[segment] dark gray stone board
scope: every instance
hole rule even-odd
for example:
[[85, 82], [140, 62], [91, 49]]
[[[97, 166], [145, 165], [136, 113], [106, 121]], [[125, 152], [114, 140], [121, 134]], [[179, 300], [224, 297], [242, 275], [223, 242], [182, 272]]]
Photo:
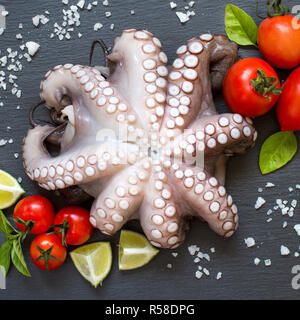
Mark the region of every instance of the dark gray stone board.
[[[255, 121], [259, 136], [256, 146], [246, 154], [230, 160], [227, 173], [227, 188], [239, 208], [240, 226], [235, 235], [229, 239], [220, 238], [204, 224], [197, 220], [193, 223], [184, 245], [175, 250], [178, 254], [177, 258], [172, 257], [170, 250], [162, 250], [154, 260], [143, 268], [126, 272], [118, 271], [117, 256], [119, 233], [111, 239], [95, 231], [92, 241], [110, 240], [113, 248], [114, 260], [111, 272], [100, 288], [94, 289], [76, 270], [70, 258], [63, 267], [53, 272], [42, 272], [34, 266], [29, 257], [30, 238], [25, 241], [23, 252], [33, 277], [25, 278], [12, 267], [7, 278], [7, 290], [0, 290], [0, 299], [167, 299], [299, 299], [300, 291], [292, 289], [291, 282], [293, 276], [290, 269], [300, 261], [292, 255], [298, 249], [299, 239], [292, 226], [300, 222], [300, 212], [296, 209], [294, 218], [282, 217], [280, 212], [274, 213], [272, 222], [267, 223], [267, 210], [275, 205], [276, 198], [291, 200], [299, 198], [300, 190], [290, 193], [287, 188], [300, 183], [299, 170], [299, 151], [292, 162], [280, 170], [267, 176], [262, 176], [259, 170], [258, 161], [259, 150], [265, 138], [279, 129], [274, 110], [271, 112]], [[224, 33], [224, 10], [228, 1], [216, 0], [196, 0], [194, 8], [196, 15], [184, 25], [181, 25], [174, 11], [170, 9], [168, 0], [110, 0], [110, 6], [104, 8], [101, 3], [90, 12], [84, 10], [81, 15], [81, 25], [73, 35], [71, 40], [60, 41], [56, 38], [50, 39], [54, 22], [62, 23], [62, 1], [26, 0], [4, 0], [0, 1], [10, 13], [7, 18], [7, 28], [0, 38], [1, 57], [8, 47], [18, 51], [21, 40], [16, 40], [16, 34], [22, 33], [24, 42], [31, 40], [38, 42], [42, 46], [31, 63], [23, 62], [23, 71], [19, 73], [18, 82], [23, 92], [21, 100], [11, 95], [9, 91], [0, 91], [0, 101], [4, 101], [4, 106], [0, 108], [0, 138], [13, 138], [14, 142], [0, 148], [0, 168], [9, 172], [16, 177], [23, 177], [22, 185], [29, 195], [40, 193], [52, 199], [58, 209], [63, 205], [63, 201], [51, 193], [38, 189], [26, 176], [23, 169], [21, 156], [21, 146], [23, 138], [29, 128], [28, 115], [29, 108], [39, 100], [39, 90], [40, 82], [48, 70], [59, 64], [70, 63], [88, 64], [89, 47], [94, 39], [101, 38], [111, 47], [114, 38], [126, 28], [147, 29], [156, 35], [162, 42], [170, 61], [174, 59], [176, 49], [187, 40], [202, 33]], [[210, 254], [211, 262], [201, 261], [200, 265], [210, 270], [210, 276], [197, 280], [194, 274], [197, 268], [186, 248], [192, 244], [198, 244], [203, 252], [209, 252], [210, 247], [215, 247], [216, 253]], [[262, 196], [268, 201], [259, 212], [253, 208], [259, 194], [257, 189], [264, 186], [268, 181], [273, 182], [277, 187], [263, 191]], [[38, 14], [43, 14], [46, 9], [50, 12], [50, 23], [36, 29], [32, 24], [32, 17]], [[231, 1], [245, 10], [259, 23], [259, 19], [255, 18], [255, 1]], [[253, 48], [242, 48], [239, 57], [259, 56], [259, 52]], [[218, 111], [224, 112], [228, 111], [220, 93], [215, 99]], [[245, 237], [255, 237], [256, 243], [255, 248], [247, 248], [244, 242]], [[280, 254], [281, 243], [291, 249], [291, 255], [283, 258]], [[141, 231], [138, 222], [130, 222], [126, 227], [132, 230]], [[101, 22], [104, 26], [100, 31], [94, 32], [93, 27], [96, 22]], [[181, 0], [177, 0], [178, 9], [182, 9], [187, 2]], [[264, 259], [272, 259], [272, 266], [264, 267]], [[253, 261], [258, 256], [261, 260], [260, 265], [255, 266]], [[99, 65], [102, 61], [99, 49], [96, 60]], [[220, 280], [214, 279], [219, 271], [223, 274]], [[105, 18], [105, 11], [111, 11], [111, 17]], [[298, 1], [288, 1], [290, 6], [296, 5]], [[287, 228], [282, 228], [283, 220], [288, 222]], [[173, 269], [166, 269], [169, 262], [173, 265]], [[83, 34], [81, 40], [77, 36], [77, 31]], [[21, 21], [25, 28], [17, 29]], [[111, 23], [115, 24], [114, 31], [109, 28]], [[13, 153], [20, 153], [20, 157], [16, 159]], [[0, 234], [0, 244], [5, 239]], [[11, 217], [11, 210], [4, 211]], [[135, 10], [135, 15], [130, 14], [130, 10]], [[280, 72], [281, 77], [285, 76], [286, 72]], [[46, 115], [45, 110], [38, 113]]]

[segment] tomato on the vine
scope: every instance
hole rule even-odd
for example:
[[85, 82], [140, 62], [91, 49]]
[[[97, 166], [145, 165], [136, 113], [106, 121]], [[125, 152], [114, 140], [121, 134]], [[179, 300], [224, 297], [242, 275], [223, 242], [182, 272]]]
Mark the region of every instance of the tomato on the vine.
[[257, 117], [266, 113], [274, 106], [278, 99], [281, 92], [279, 79], [273, 68], [264, 60], [257, 58], [247, 58], [239, 61], [231, 67], [225, 77], [223, 87], [223, 91], [225, 102], [232, 111], [248, 117]]
[[75, 206], [69, 206], [59, 211], [55, 217], [54, 222], [54, 229], [64, 244], [65, 243], [71, 245], [80, 245], [88, 241], [92, 234], [94, 229], [89, 220], [90, 215], [89, 211], [81, 207]]
[[282, 131], [296, 131], [300, 130], [300, 67], [296, 68], [288, 77], [284, 83], [282, 93], [279, 100], [277, 108], [277, 115]]
[[275, 16], [264, 19], [260, 25], [258, 31], [258, 42], [259, 50], [267, 61], [277, 68], [290, 69], [295, 67], [300, 64], [300, 21], [295, 17], [291, 15], [283, 15], [281, 16]]
[[49, 200], [42, 196], [36, 195], [34, 196], [30, 196], [23, 199], [18, 202], [14, 209], [13, 217], [17, 226], [19, 230], [24, 231], [28, 228], [29, 233], [34, 234], [41, 234], [47, 232], [53, 223], [55, 214], [53, 206]]
[[67, 252], [66, 247], [62, 245], [61, 240], [54, 234], [41, 234], [34, 239], [31, 244], [30, 249], [30, 255], [32, 260], [37, 267], [43, 270], [54, 270], [61, 266], [64, 262], [67, 256]]

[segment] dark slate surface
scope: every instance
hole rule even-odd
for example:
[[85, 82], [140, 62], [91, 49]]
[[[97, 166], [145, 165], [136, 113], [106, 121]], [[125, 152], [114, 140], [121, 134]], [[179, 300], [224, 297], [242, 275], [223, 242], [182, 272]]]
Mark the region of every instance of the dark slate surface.
[[[260, 174], [258, 166], [258, 153], [261, 145], [266, 137], [279, 129], [273, 111], [255, 121], [259, 136], [256, 147], [245, 155], [230, 160], [227, 175], [227, 187], [239, 208], [240, 218], [240, 226], [237, 232], [231, 239], [225, 240], [214, 234], [206, 225], [199, 222], [194, 222], [184, 245], [176, 250], [178, 257], [174, 258], [169, 250], [164, 250], [149, 264], [143, 268], [128, 272], [119, 272], [117, 268], [117, 245], [119, 234], [111, 239], [114, 255], [114, 261], [112, 271], [102, 286], [95, 290], [78, 274], [69, 257], [63, 268], [47, 274], [34, 267], [29, 258], [28, 251], [30, 240], [26, 241], [24, 248], [25, 256], [33, 278], [25, 278], [12, 268], [7, 279], [7, 290], [0, 290], [0, 299], [292, 299], [299, 299], [299, 292], [291, 288], [291, 268], [299, 262], [293, 255], [299, 245], [299, 240], [293, 228], [294, 224], [300, 223], [300, 217], [297, 209], [294, 218], [283, 217], [278, 213], [274, 214], [272, 222], [266, 223], [266, 210], [273, 206], [276, 198], [297, 199], [300, 191], [289, 194], [288, 187], [300, 182], [298, 171], [300, 157], [298, 153], [293, 161], [283, 169], [266, 177]], [[5, 104], [0, 110], [0, 138], [14, 138], [14, 143], [0, 148], [0, 168], [8, 171], [16, 177], [23, 177], [22, 184], [28, 195], [40, 193], [52, 198], [58, 208], [62, 205], [62, 201], [54, 195], [38, 189], [24, 174], [21, 159], [15, 159], [14, 153], [20, 152], [22, 140], [28, 128], [28, 111], [30, 106], [38, 100], [40, 82], [46, 72], [54, 66], [68, 62], [74, 63], [87, 64], [90, 43], [99, 36], [109, 45], [112, 45], [114, 37], [127, 28], [148, 29], [159, 37], [170, 60], [174, 58], [176, 48], [190, 38], [204, 32], [220, 33], [224, 32], [223, 20], [224, 10], [227, 1], [217, 0], [207, 0], [195, 1], [196, 16], [182, 27], [174, 12], [169, 9], [169, 1], [156, 0], [138, 1], [110, 0], [111, 5], [105, 8], [100, 4], [91, 12], [83, 11], [81, 19], [82, 23], [78, 30], [84, 35], [80, 40], [74, 35], [70, 41], [61, 41], [49, 38], [55, 21], [61, 23], [62, 1], [24, 0], [1, 1], [5, 5], [10, 13], [7, 19], [7, 29], [0, 39], [0, 49], [4, 50], [8, 47], [17, 50], [19, 41], [15, 37], [16, 33], [22, 32], [24, 41], [33, 40], [40, 43], [41, 49], [30, 64], [24, 62], [24, 69], [18, 80], [23, 93], [20, 101], [8, 92], [0, 91], [0, 100]], [[215, 247], [216, 253], [211, 255], [212, 261], [200, 263], [211, 271], [211, 276], [196, 280], [194, 274], [196, 267], [186, 248], [191, 244], [198, 244], [203, 252], [208, 252], [210, 247]], [[257, 212], [253, 208], [258, 195], [257, 188], [264, 185], [268, 181], [275, 183], [276, 188], [266, 190], [263, 194], [267, 202], [263, 209]], [[41, 14], [48, 9], [51, 15], [50, 23], [37, 29], [32, 26], [31, 19], [35, 14]], [[255, 17], [254, 1], [231, 1]], [[240, 57], [260, 56], [255, 49], [240, 49]], [[254, 248], [245, 248], [244, 237], [253, 236], [258, 244]], [[292, 253], [289, 257], [281, 257], [280, 252], [280, 244], [288, 245]], [[220, 95], [216, 99], [218, 111], [224, 113], [227, 109]], [[100, 20], [105, 26], [97, 33], [93, 31], [93, 25]], [[138, 223], [132, 222], [126, 226], [133, 230], [140, 230]], [[263, 260], [268, 258], [272, 259], [272, 267], [264, 267]], [[96, 231], [92, 240], [108, 239]], [[263, 261], [259, 266], [255, 266], [253, 260], [257, 256]], [[222, 279], [218, 281], [214, 278], [220, 270], [223, 274]], [[112, 16], [106, 19], [104, 15], [104, 11], [112, 11]], [[288, 227], [284, 230], [281, 225], [284, 220], [288, 221]], [[178, 0], [178, 8], [183, 8], [185, 1]], [[174, 264], [172, 271], [165, 268], [168, 263]], [[24, 30], [17, 29], [20, 22], [24, 24]], [[116, 24], [113, 31], [108, 27], [112, 23]], [[135, 15], [130, 14], [131, 9], [135, 9]], [[298, 1], [289, 1], [290, 6]], [[17, 105], [21, 106], [20, 110], [16, 110]], [[11, 126], [11, 130], [7, 131], [7, 126]], [[0, 234], [0, 243], [4, 240]]]

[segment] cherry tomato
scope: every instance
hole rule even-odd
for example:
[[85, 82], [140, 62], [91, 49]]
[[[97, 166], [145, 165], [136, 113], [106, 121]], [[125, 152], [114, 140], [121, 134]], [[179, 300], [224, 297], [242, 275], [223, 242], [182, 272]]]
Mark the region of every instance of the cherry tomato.
[[54, 226], [61, 225], [61, 227], [55, 227], [54, 230], [57, 231], [61, 230], [61, 233], [57, 233], [62, 240], [65, 232], [66, 235], [65, 240], [66, 244], [73, 245], [80, 245], [86, 242], [91, 236], [93, 232], [93, 227], [89, 220], [90, 215], [89, 211], [83, 208], [76, 206], [69, 206], [59, 211], [55, 217]]
[[281, 16], [273, 17], [264, 20], [259, 27], [258, 32], [258, 44], [260, 51], [269, 63], [278, 68], [287, 69], [293, 68], [300, 64], [300, 21], [292, 15], [285, 15]]
[[[279, 98], [278, 94], [280, 93], [280, 83], [277, 75], [273, 68], [264, 60], [257, 58], [247, 58], [239, 61], [231, 67], [225, 77], [223, 87], [223, 92], [225, 101], [228, 106], [233, 112], [238, 113], [244, 116], [253, 117], [258, 117], [268, 112], [275, 104]], [[270, 92], [264, 97], [263, 91], [259, 90], [263, 88], [269, 88]], [[271, 88], [276, 82], [278, 82], [275, 88]], [[255, 87], [252, 83], [252, 80], [255, 81]], [[262, 75], [262, 72], [265, 76], [265, 79]], [[274, 94], [275, 91], [279, 91], [275, 94]]]
[[34, 239], [31, 244], [30, 249], [30, 255], [32, 260], [37, 267], [43, 270], [54, 270], [61, 266], [64, 262], [67, 256], [67, 252], [66, 247], [62, 245], [60, 238], [54, 234], [41, 234]]
[[34, 225], [30, 232], [32, 234], [41, 234], [47, 232], [53, 224], [55, 214], [53, 206], [49, 200], [42, 196], [36, 195], [34, 196], [30, 196], [23, 199], [18, 202], [14, 209], [13, 218], [16, 220], [25, 222], [26, 223], [21, 223], [16, 222], [17, 227], [22, 231], [25, 231], [26, 225], [31, 220], [34, 224]]
[[300, 130], [300, 67], [296, 68], [288, 77], [283, 86], [283, 90], [280, 98], [278, 104], [277, 111], [277, 115], [282, 131], [295, 131]]

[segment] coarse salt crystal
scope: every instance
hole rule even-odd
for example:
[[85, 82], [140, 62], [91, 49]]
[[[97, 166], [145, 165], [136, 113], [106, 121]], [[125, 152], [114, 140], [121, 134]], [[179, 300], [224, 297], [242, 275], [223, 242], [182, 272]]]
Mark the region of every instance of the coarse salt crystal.
[[182, 24], [186, 23], [189, 19], [188, 15], [182, 12], [176, 12], [176, 14]]
[[203, 273], [208, 276], [210, 275], [210, 273], [208, 269], [207, 268], [203, 268]]
[[188, 252], [189, 250], [190, 255], [196, 255], [194, 254], [200, 250], [200, 248], [199, 247], [195, 245], [192, 245], [188, 247]]
[[40, 47], [41, 46], [37, 43], [32, 41], [27, 41], [29, 42], [25, 42], [27, 43], [25, 44], [28, 50], [28, 52], [30, 56], [34, 56], [39, 49]]
[[256, 202], [255, 207], [256, 210], [262, 207], [266, 202], [264, 198], [260, 197], [258, 197]]
[[253, 237], [249, 237], [244, 239], [245, 243], [249, 249], [250, 246], [251, 247], [255, 246], [255, 241]]
[[77, 4], [77, 6], [81, 9], [83, 9], [85, 4], [85, 0], [80, 0]]
[[218, 272], [216, 276], [216, 278], [217, 280], [221, 279], [222, 275], [222, 272]]
[[197, 279], [201, 279], [201, 278], [203, 274], [202, 272], [198, 270], [198, 271], [195, 272], [195, 276]]
[[94, 31], [96, 31], [100, 30], [103, 26], [104, 25], [100, 23], [96, 23], [94, 26]]
[[175, 2], [171, 1], [170, 4], [170, 8], [173, 9], [177, 7], [177, 4]]
[[294, 224], [294, 229], [299, 237], [300, 235], [300, 224], [296, 224], [295, 226]]
[[275, 184], [271, 183], [272, 182], [267, 182], [265, 186], [266, 188], [270, 188], [275, 187]]
[[271, 259], [266, 259], [264, 260], [265, 266], [271, 266]]
[[254, 260], [254, 264], [257, 265], [259, 264], [261, 260], [260, 259], [256, 257]]
[[288, 222], [284, 221], [282, 227], [282, 228], [286, 228], [287, 227], [287, 223]]
[[179, 255], [178, 254], [177, 252], [173, 252], [171, 253], [174, 258], [175, 258]]
[[173, 265], [172, 267], [172, 264], [167, 264], [167, 268], [170, 269], [172, 269]]
[[290, 254], [290, 250], [288, 249], [289, 248], [283, 245], [281, 245], [280, 251], [282, 256], [286, 256]]

